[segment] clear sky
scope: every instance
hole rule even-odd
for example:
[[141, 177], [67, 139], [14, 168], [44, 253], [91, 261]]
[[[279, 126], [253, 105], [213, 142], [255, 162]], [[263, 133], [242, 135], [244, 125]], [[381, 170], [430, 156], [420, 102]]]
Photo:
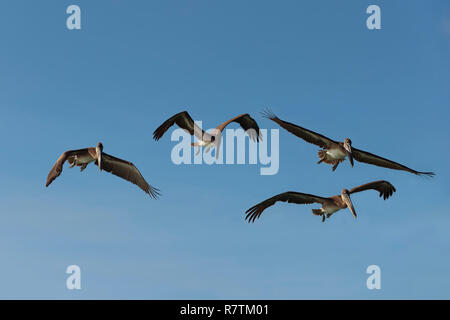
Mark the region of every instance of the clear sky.
[[[450, 3], [446, 1], [236, 1], [185, 0], [163, 1], [10, 0], [0, 2], [0, 173], [0, 298], [125, 298], [182, 299], [251, 298], [284, 299], [315, 298], [450, 298], [450, 209], [449, 190], [450, 128]], [[239, 113], [250, 113], [264, 129], [278, 128], [259, 113], [268, 106], [280, 117], [339, 140], [350, 137], [354, 146], [398, 161], [417, 170], [436, 171], [436, 178], [430, 179], [356, 162], [352, 169], [346, 161], [332, 174], [330, 165], [316, 165], [318, 148], [280, 130], [280, 169], [276, 176], [260, 176], [259, 165], [176, 166], [169, 156], [174, 143], [167, 134], [157, 143], [151, 138], [155, 128], [172, 115], [184, 109], [209, 129]], [[325, 223], [311, 213], [312, 205], [277, 204], [266, 211], [255, 225], [244, 222], [245, 210], [268, 197], [290, 190], [331, 197], [342, 189], [385, 178], [398, 188], [394, 196], [385, 202], [373, 191], [352, 196], [359, 216], [355, 221], [348, 210], [340, 211]], [[90, 165], [82, 174], [66, 165], [62, 174], [49, 188], [44, 188], [48, 172], [62, 151], [96, 145], [101, 140], [107, 153], [132, 161], [147, 179], [162, 191], [161, 200], [153, 200], [133, 185]], [[81, 6], [82, 30], [66, 29], [66, 8], [73, 3]], [[81, 266], [81, 290], [66, 290], [66, 267], [73, 264]], [[371, 3], [381, 6], [381, 30], [366, 29], [366, 9]], [[381, 290], [366, 289], [366, 268], [373, 264], [381, 266]]]

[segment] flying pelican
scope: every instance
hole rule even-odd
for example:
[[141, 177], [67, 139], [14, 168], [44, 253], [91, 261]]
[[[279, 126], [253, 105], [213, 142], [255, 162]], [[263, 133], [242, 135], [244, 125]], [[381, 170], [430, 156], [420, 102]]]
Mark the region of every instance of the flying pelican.
[[396, 190], [394, 186], [387, 181], [381, 180], [361, 185], [350, 190], [342, 189], [341, 194], [326, 198], [314, 195], [296, 192], [291, 191], [279, 194], [260, 203], [247, 210], [245, 219], [249, 222], [253, 222], [260, 217], [263, 211], [267, 208], [273, 205], [278, 201], [300, 204], [307, 204], [318, 203], [322, 204], [322, 208], [318, 209], [312, 209], [313, 215], [322, 216], [323, 223], [327, 217], [329, 219], [332, 214], [342, 209], [349, 208], [355, 219], [357, 216], [354, 207], [350, 198], [350, 194], [372, 189], [380, 192], [379, 196], [384, 198], [384, 200], [388, 199]]
[[344, 161], [347, 156], [352, 167], [354, 164], [353, 160], [391, 169], [406, 171], [418, 175], [434, 176], [434, 172], [420, 172], [409, 168], [403, 165], [362, 150], [357, 149], [352, 147], [352, 142], [348, 137], [342, 142], [338, 142], [328, 138], [320, 134], [280, 119], [276, 115], [269, 111], [263, 112], [263, 116], [275, 122], [288, 131], [307, 142], [314, 144], [322, 148], [318, 153], [319, 159], [318, 164], [324, 162], [333, 166], [332, 171], [336, 170], [339, 164]]
[[95, 148], [93, 147], [83, 149], [66, 151], [59, 158], [50, 171], [47, 178], [46, 187], [48, 187], [62, 172], [64, 163], [67, 160], [71, 168], [75, 166], [80, 166], [81, 173], [86, 168], [89, 163], [94, 162], [98, 167], [100, 171], [104, 170], [135, 184], [152, 197], [155, 198], [160, 195], [159, 190], [149, 185], [136, 167], [130, 162], [114, 157], [103, 152], [103, 146], [100, 141]]
[[153, 137], [157, 142], [170, 127], [176, 124], [190, 134], [194, 135], [198, 138], [197, 142], [191, 144], [191, 146], [199, 148], [196, 153], [197, 155], [200, 151], [200, 147], [204, 146], [206, 154], [212, 147], [216, 146], [216, 159], [218, 158], [222, 132], [229, 123], [234, 122], [240, 123], [240, 125], [253, 141], [259, 141], [261, 134], [257, 122], [247, 114], [242, 114], [230, 119], [216, 127], [211, 134], [208, 133], [198, 127], [190, 116], [187, 111], [183, 111], [177, 114], [176, 114], [167, 120], [154, 131]]

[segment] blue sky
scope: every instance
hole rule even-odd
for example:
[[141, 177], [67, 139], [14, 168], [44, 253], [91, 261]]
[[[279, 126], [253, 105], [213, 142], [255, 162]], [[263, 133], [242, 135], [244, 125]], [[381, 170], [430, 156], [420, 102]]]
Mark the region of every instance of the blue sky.
[[[0, 3], [0, 133], [1, 139], [0, 220], [0, 298], [88, 298], [183, 299], [250, 298], [281, 299], [323, 298], [334, 299], [450, 298], [449, 170], [450, 62], [450, 6], [448, 1], [177, 1], [10, 1]], [[171, 115], [186, 109], [208, 129], [237, 114], [250, 113], [263, 129], [277, 126], [258, 114], [267, 106], [283, 118], [336, 139], [351, 138], [354, 146], [390, 158], [418, 170], [436, 171], [437, 177], [430, 179], [358, 163], [352, 169], [346, 162], [333, 173], [328, 165], [317, 165], [317, 148], [280, 130], [280, 170], [276, 176], [260, 176], [258, 165], [175, 166], [169, 156], [174, 144], [168, 135], [158, 142], [152, 140], [152, 131]], [[397, 194], [383, 202], [374, 191], [352, 196], [359, 216], [355, 221], [347, 209], [336, 214], [324, 224], [310, 212], [313, 207], [280, 203], [267, 210], [255, 225], [244, 222], [244, 210], [271, 196], [289, 190], [328, 196], [339, 193], [341, 189], [384, 178], [396, 186]], [[47, 173], [62, 151], [96, 145], [101, 140], [106, 152], [134, 162], [149, 182], [163, 191], [159, 201], [152, 200], [135, 186], [90, 166], [82, 173], [66, 166], [62, 174], [49, 188], [44, 188]], [[70, 31], [66, 28], [66, 7], [77, 3], [82, 9], [82, 30]], [[366, 28], [366, 7], [372, 3], [381, 6], [382, 30], [371, 31]], [[67, 265], [80, 265], [83, 289], [70, 291], [65, 287]], [[381, 267], [382, 290], [366, 289], [366, 268], [373, 263]]]

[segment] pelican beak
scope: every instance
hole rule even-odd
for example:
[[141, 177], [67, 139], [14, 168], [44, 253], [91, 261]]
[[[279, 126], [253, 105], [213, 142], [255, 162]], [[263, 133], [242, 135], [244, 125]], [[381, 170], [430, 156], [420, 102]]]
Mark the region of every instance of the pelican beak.
[[218, 132], [215, 136], [215, 138], [214, 143], [216, 148], [215, 153], [216, 161], [219, 157], [220, 148], [222, 137], [221, 132]]
[[216, 145], [215, 155], [216, 159], [216, 161], [219, 157], [220, 147], [220, 143], [219, 141]]
[[355, 219], [357, 218], [357, 215], [349, 195], [348, 193], [343, 193], [342, 196], [342, 198], [345, 203], [350, 210]]
[[100, 152], [98, 158], [98, 166], [100, 171], [102, 171], [102, 152]]
[[344, 144], [344, 147], [346, 151], [348, 158], [352, 167], [354, 166], [353, 156], [352, 152], [352, 148], [350, 144]]

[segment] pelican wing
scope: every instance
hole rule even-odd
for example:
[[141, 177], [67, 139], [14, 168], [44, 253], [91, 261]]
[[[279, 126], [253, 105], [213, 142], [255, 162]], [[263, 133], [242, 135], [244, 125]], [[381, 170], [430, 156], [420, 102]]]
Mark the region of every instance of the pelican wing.
[[309, 143], [311, 143], [323, 148], [328, 148], [337, 142], [324, 136], [320, 134], [283, 120], [279, 119], [276, 115], [269, 111], [263, 112], [263, 116], [275, 122], [288, 131], [298, 137], [304, 140]]
[[409, 168], [403, 165], [393, 161], [384, 158], [365, 151], [354, 148], [352, 148], [352, 154], [354, 159], [358, 161], [378, 166], [396, 170], [401, 170], [409, 172], [418, 175], [434, 176], [434, 172], [420, 172]]
[[291, 203], [302, 204], [323, 203], [330, 200], [329, 199], [313, 195], [290, 191], [283, 193], [279, 194], [260, 203], [252, 207], [246, 211], [246, 218], [244, 218], [250, 222], [254, 222], [258, 218], [259, 218], [264, 210], [279, 201]]
[[254, 141], [258, 141], [261, 137], [261, 133], [258, 125], [256, 121], [248, 114], [242, 114], [240, 115], [228, 120], [217, 127], [217, 129], [221, 131], [222, 132], [227, 125], [232, 122], [236, 122], [239, 123], [243, 130], [246, 131], [250, 138]]
[[382, 180], [372, 182], [358, 186], [350, 190], [349, 193], [351, 194], [367, 190], [371, 190], [371, 189], [375, 190], [379, 192], [379, 196], [382, 197], [383, 195], [384, 200], [388, 199], [396, 190], [395, 188], [390, 182]]
[[[136, 185], [153, 198], [157, 198], [159, 194], [159, 190], [148, 184], [137, 168], [135, 167], [133, 163], [114, 157], [105, 153], [102, 153], [102, 169], [113, 174], [130, 182]], [[98, 166], [97, 160], [95, 163]]]
[[204, 131], [198, 127], [190, 116], [187, 111], [183, 111], [173, 116], [167, 120], [156, 129], [153, 134], [153, 138], [157, 141], [161, 138], [168, 129], [175, 124], [176, 124], [190, 134], [195, 136], [201, 140], [204, 134]]
[[89, 152], [89, 148], [85, 148], [85, 149], [74, 150], [70, 150], [63, 153], [58, 159], [50, 171], [47, 178], [46, 187], [48, 187], [61, 173], [63, 169], [63, 166], [66, 160], [68, 160], [72, 159], [76, 157], [90, 157], [93, 159], [90, 153]]

